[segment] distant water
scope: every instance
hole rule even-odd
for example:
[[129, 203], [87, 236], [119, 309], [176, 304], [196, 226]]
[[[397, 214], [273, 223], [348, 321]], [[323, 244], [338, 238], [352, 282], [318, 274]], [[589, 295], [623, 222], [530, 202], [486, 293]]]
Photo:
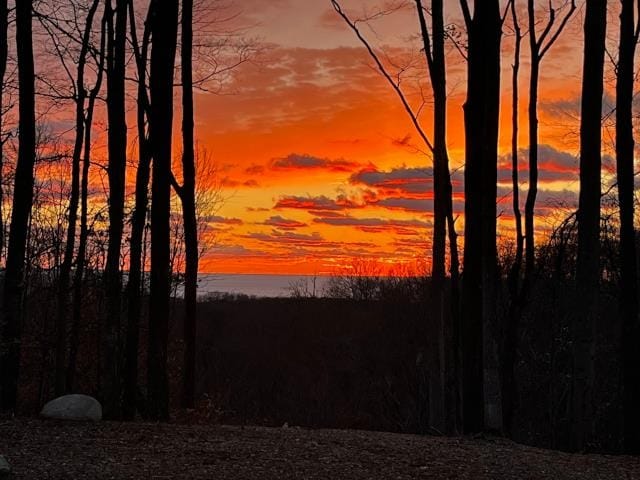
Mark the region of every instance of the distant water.
[[305, 288], [313, 294], [315, 280], [315, 294], [320, 297], [330, 277], [317, 276], [287, 275], [230, 274], [200, 274], [199, 279], [198, 296], [207, 296], [217, 293], [236, 294], [241, 294], [258, 297], [286, 297], [291, 296], [293, 285]]

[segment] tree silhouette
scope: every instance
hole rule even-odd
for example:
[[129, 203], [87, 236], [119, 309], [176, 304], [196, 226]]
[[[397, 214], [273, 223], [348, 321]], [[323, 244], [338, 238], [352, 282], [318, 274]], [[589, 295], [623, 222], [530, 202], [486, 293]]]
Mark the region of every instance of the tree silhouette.
[[22, 307], [24, 287], [24, 267], [29, 217], [33, 200], [34, 170], [36, 152], [35, 103], [35, 83], [32, 26], [32, 0], [22, 0], [16, 3], [16, 39], [18, 66], [19, 96], [19, 150], [15, 176], [12, 214], [4, 282], [4, 293], [3, 297], [0, 354], [0, 411], [14, 411], [17, 406], [18, 379], [20, 366]]
[[135, 188], [135, 205], [132, 213], [129, 258], [129, 272], [126, 290], [127, 300], [127, 329], [125, 353], [123, 407], [123, 416], [127, 419], [133, 419], [136, 412], [136, 405], [138, 378], [139, 325], [142, 312], [142, 273], [144, 265], [142, 261], [144, 245], [143, 238], [148, 209], [148, 189], [150, 177], [151, 156], [148, 131], [146, 127], [149, 110], [149, 101], [147, 87], [147, 74], [150, 38], [150, 17], [153, 11], [150, 7], [148, 11], [141, 41], [139, 42], [136, 27], [133, 2], [129, 2], [129, 15], [131, 38], [137, 72], [137, 103], [138, 161]]
[[[7, 66], [9, 41], [8, 34], [9, 13], [7, 0], [0, 0], [0, 88], [4, 91], [4, 83]], [[0, 258], [1, 260], [5, 241], [4, 235], [3, 216], [3, 204], [4, 200], [3, 183], [4, 151], [4, 139], [0, 137]], [[4, 124], [4, 107], [2, 94], [0, 94], [0, 135], [2, 135], [2, 128]]]
[[[541, 63], [544, 58], [561, 34], [576, 9], [575, 0], [567, 1], [558, 9], [554, 7], [553, 2], [549, 2], [548, 12], [549, 16], [545, 26], [538, 37], [537, 30], [536, 8], [533, 0], [528, 0], [527, 4], [528, 20], [528, 32], [530, 51], [530, 74], [528, 115], [529, 123], [529, 188], [525, 205], [525, 237], [526, 249], [525, 270], [526, 284], [529, 281], [534, 269], [535, 257], [535, 240], [534, 221], [535, 207], [538, 190], [538, 138], [539, 134], [538, 115], [539, 82]], [[566, 8], [566, 12], [556, 28], [557, 13]]]
[[514, 220], [516, 233], [516, 248], [515, 257], [509, 273], [510, 310], [505, 329], [502, 357], [502, 386], [503, 408], [503, 421], [506, 432], [511, 432], [518, 395], [517, 384], [517, 379], [515, 371], [519, 325], [520, 320], [519, 289], [523, 256], [524, 240], [520, 201], [518, 146], [519, 122], [519, 79], [521, 48], [521, 42], [524, 37], [519, 24], [515, 0], [511, 0], [509, 5], [513, 26], [515, 40], [512, 79], [512, 126], [511, 149], [512, 164], [511, 166], [512, 178]]
[[96, 64], [96, 77], [95, 82], [88, 95], [85, 117], [84, 136], [84, 149], [83, 153], [80, 192], [80, 228], [75, 270], [73, 280], [71, 342], [70, 340], [69, 357], [66, 378], [66, 388], [68, 392], [73, 390], [79, 344], [80, 329], [83, 318], [82, 305], [84, 294], [84, 278], [87, 260], [87, 246], [89, 234], [88, 215], [89, 176], [91, 164], [91, 151], [92, 129], [96, 102], [101, 91], [104, 74], [106, 57], [106, 30], [108, 10], [106, 4], [101, 22], [99, 48], [92, 55]]
[[169, 227], [170, 207], [173, 100], [173, 75], [177, 40], [178, 8], [178, 0], [154, 0], [151, 5], [153, 9], [150, 20], [152, 40], [150, 75], [150, 113], [149, 122], [152, 159], [151, 257], [148, 364], [148, 409], [150, 417], [156, 419], [168, 419], [169, 412], [167, 361], [168, 326], [170, 307], [170, 231]]
[[182, 124], [183, 146], [182, 163], [183, 185], [177, 189], [182, 204], [185, 241], [185, 292], [184, 297], [185, 307], [184, 330], [185, 349], [184, 356], [183, 397], [182, 402], [184, 407], [191, 408], [195, 407], [196, 343], [197, 292], [199, 254], [198, 245], [198, 228], [196, 212], [196, 175], [194, 145], [193, 65], [192, 59], [193, 41], [192, 25], [193, 21], [193, 0], [183, 0], [182, 5], [181, 67], [182, 87]]
[[[71, 188], [68, 209], [68, 220], [63, 259], [58, 280], [58, 299], [56, 323], [55, 386], [56, 395], [63, 395], [67, 386], [67, 338], [71, 273], [75, 253], [76, 235], [80, 197], [81, 167], [86, 124], [85, 109], [88, 92], [85, 87], [85, 71], [89, 55], [93, 22], [101, 0], [92, 0], [83, 19], [75, 6], [71, 9], [73, 17], [69, 21], [77, 26], [84, 22], [84, 30], [78, 40], [74, 38], [75, 32], [66, 30], [63, 20], [55, 16], [39, 15], [41, 24], [54, 44], [61, 64], [67, 75], [71, 90], [71, 96], [75, 105], [75, 131], [71, 163]], [[71, 38], [80, 43], [80, 49], [76, 58], [71, 58], [72, 52], [61, 44], [60, 36], [66, 39]], [[66, 63], [70, 60], [77, 64], [74, 72]], [[52, 8], [59, 12], [61, 5], [54, 3]], [[86, 128], [91, 128], [90, 124]]]
[[416, 0], [420, 28], [434, 99], [433, 123], [434, 127], [433, 142], [434, 190], [434, 217], [432, 259], [432, 326], [436, 340], [430, 349], [433, 353], [431, 363], [435, 373], [430, 375], [430, 410], [431, 424], [441, 431], [452, 432], [457, 430], [458, 405], [457, 372], [457, 308], [450, 309], [449, 315], [446, 314], [445, 294], [445, 277], [447, 224], [449, 225], [451, 262], [452, 305], [457, 305], [458, 275], [457, 240], [453, 216], [452, 191], [447, 144], [447, 87], [446, 76], [444, 6], [442, 0], [433, 0], [431, 4], [432, 32], [430, 33], [425, 14], [425, 9], [420, 0]]
[[573, 363], [571, 418], [571, 443], [574, 450], [580, 451], [585, 449], [593, 434], [593, 412], [594, 362], [592, 353], [595, 339], [594, 335], [599, 309], [600, 242], [601, 156], [601, 121], [607, 12], [607, 0], [587, 0], [584, 27], [585, 35], [580, 128], [580, 185], [579, 206], [577, 214], [578, 226], [578, 247], [576, 273], [576, 310], [572, 325], [573, 347]]
[[465, 432], [478, 432], [487, 428], [501, 430], [502, 415], [500, 401], [499, 367], [497, 353], [496, 285], [497, 281], [496, 215], [498, 140], [500, 96], [500, 48], [502, 32], [502, 20], [499, 1], [475, 1], [472, 15], [468, 2], [460, 0], [468, 34], [468, 50], [467, 97], [464, 106], [465, 131], [465, 245], [462, 302], [462, 351], [463, 419]]
[[106, 65], [108, 134], [109, 231], [107, 257], [105, 272], [106, 298], [106, 317], [104, 379], [104, 411], [106, 418], [118, 418], [120, 414], [121, 379], [120, 366], [120, 319], [122, 307], [121, 292], [122, 288], [120, 270], [120, 261], [124, 222], [124, 210], [127, 132], [125, 104], [125, 71], [128, 0], [116, 0], [115, 10], [112, 6], [112, 0], [105, 0], [108, 6], [107, 23]]
[[618, 196], [620, 215], [620, 310], [622, 318], [622, 340], [623, 381], [624, 397], [623, 401], [624, 417], [624, 439], [626, 452], [635, 454], [640, 453], [640, 413], [637, 408], [640, 401], [640, 377], [638, 347], [640, 343], [640, 326], [638, 322], [638, 289], [636, 239], [634, 225], [634, 152], [633, 123], [633, 104], [635, 73], [634, 68], [634, 59], [640, 31], [640, 22], [635, 22], [635, 2], [631, 0], [621, 0], [619, 51], [616, 88], [616, 151]]

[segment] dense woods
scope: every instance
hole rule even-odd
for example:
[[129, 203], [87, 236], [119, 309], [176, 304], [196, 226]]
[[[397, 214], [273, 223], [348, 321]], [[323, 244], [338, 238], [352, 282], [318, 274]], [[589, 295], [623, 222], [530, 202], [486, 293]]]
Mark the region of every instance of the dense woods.
[[[214, 397], [226, 408], [245, 409], [253, 421], [295, 418], [310, 425], [370, 428], [453, 435], [492, 432], [526, 442], [574, 451], [601, 450], [640, 453], [640, 374], [635, 136], [637, 132], [635, 104], [640, 13], [637, 1], [416, 0], [392, 3], [360, 19], [339, 0], [326, 1], [364, 51], [401, 106], [421, 143], [416, 150], [431, 161], [433, 193], [429, 270], [422, 278], [384, 279], [371, 272], [334, 279], [332, 299], [298, 298], [254, 305], [222, 299], [198, 303], [198, 273], [202, 250], [199, 172], [210, 157], [199, 150], [194, 91], [247, 60], [247, 40], [203, 41], [196, 22], [204, 3], [191, 0], [53, 0], [0, 2], [0, 222], [0, 262], [3, 268], [0, 325], [0, 412], [31, 414], [54, 396], [87, 391], [100, 399], [107, 419], [167, 421], [178, 412], [193, 411]], [[583, 22], [581, 96], [579, 127], [579, 205], [550, 233], [537, 232], [538, 173], [541, 147], [538, 113], [547, 55], [578, 19]], [[421, 72], [432, 102], [415, 109], [389, 54], [376, 46], [364, 25], [403, 9], [410, 12], [420, 54]], [[327, 389], [294, 405], [272, 387], [266, 367], [270, 361], [292, 378], [301, 378], [311, 356], [321, 363]], [[499, 169], [504, 156], [508, 157], [514, 223], [511, 250], [499, 242]], [[464, 214], [456, 214], [448, 136], [453, 128], [464, 132]], [[603, 191], [604, 116], [614, 127], [615, 185]], [[449, 75], [454, 54], [466, 72], [464, 105], [451, 105]], [[501, 112], [510, 107], [510, 152], [500, 152]], [[238, 314], [234, 307], [260, 318], [266, 326], [256, 328], [223, 320]], [[267, 339], [279, 346], [278, 332], [285, 330], [299, 342], [268, 357]], [[608, 76], [614, 78], [615, 114], [603, 112]], [[73, 112], [73, 127], [56, 131], [56, 108]], [[352, 356], [329, 355], [341, 341], [361, 346]], [[240, 350], [218, 342], [245, 342], [246, 359], [235, 358]], [[463, 110], [463, 124], [453, 126], [449, 116], [454, 107]], [[366, 363], [380, 363], [385, 378], [371, 375]], [[528, 90], [520, 88], [523, 66], [527, 66]], [[289, 417], [258, 404], [279, 404]], [[247, 383], [234, 383], [234, 372], [244, 372]], [[527, 97], [526, 126], [518, 106]], [[616, 202], [604, 205], [603, 196], [613, 191]], [[96, 137], [104, 141], [104, 152], [95, 152]], [[526, 163], [526, 191], [522, 188], [522, 163]], [[421, 123], [424, 106], [431, 118]], [[616, 54], [608, 47], [615, 34]], [[521, 58], [528, 43], [526, 65]]]

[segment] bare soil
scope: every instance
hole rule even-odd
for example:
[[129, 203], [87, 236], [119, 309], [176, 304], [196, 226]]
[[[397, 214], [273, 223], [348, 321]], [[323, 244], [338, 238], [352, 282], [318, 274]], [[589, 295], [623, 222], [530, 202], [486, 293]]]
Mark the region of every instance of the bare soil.
[[555, 479], [607, 480], [640, 479], [640, 458], [620, 456], [578, 455], [526, 447], [499, 438], [448, 438], [348, 430], [310, 430], [293, 427], [278, 428], [106, 422], [94, 423], [68, 423], [30, 419], [0, 420], [0, 455], [6, 456], [13, 468], [13, 478], [24, 479], [296, 479], [493, 479]]

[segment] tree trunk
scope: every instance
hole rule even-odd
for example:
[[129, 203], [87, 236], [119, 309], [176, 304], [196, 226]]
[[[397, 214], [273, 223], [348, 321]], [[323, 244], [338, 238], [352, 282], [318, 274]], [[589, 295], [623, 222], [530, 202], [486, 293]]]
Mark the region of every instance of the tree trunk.
[[138, 370], [139, 326], [142, 310], [142, 271], [144, 267], [142, 261], [143, 237], [148, 208], [148, 189], [150, 176], [151, 156], [149, 149], [149, 141], [145, 126], [145, 122], [149, 107], [148, 102], [146, 73], [150, 30], [147, 21], [143, 35], [142, 45], [138, 48], [133, 11], [133, 4], [129, 3], [132, 40], [134, 47], [138, 73], [137, 118], [139, 156], [138, 168], [136, 176], [135, 205], [131, 222], [130, 255], [130, 263], [127, 290], [128, 307], [127, 314], [127, 331], [125, 357], [123, 412], [124, 418], [130, 420], [135, 417], [136, 409]]
[[0, 92], [0, 263], [4, 252], [4, 245], [5, 241], [4, 234], [3, 208], [4, 194], [3, 190], [4, 146], [4, 141], [1, 137], [2, 133], [3, 119], [3, 100], [4, 82], [8, 56], [8, 9], [7, 0], [0, 0], [0, 89], [2, 89]]
[[523, 254], [524, 240], [520, 204], [518, 152], [519, 112], [519, 78], [521, 43], [522, 37], [516, 11], [515, 2], [510, 5], [514, 25], [515, 37], [515, 48], [512, 81], [512, 173], [513, 205], [516, 233], [516, 250], [514, 262], [510, 270], [508, 280], [510, 292], [510, 311], [505, 331], [503, 349], [502, 387], [503, 405], [503, 421], [506, 432], [511, 433], [514, 414], [517, 407], [517, 378], [515, 372], [518, 338], [520, 310], [519, 305], [519, 288]]
[[182, 64], [183, 118], [182, 122], [183, 138], [183, 155], [182, 159], [183, 173], [183, 184], [180, 195], [182, 204], [185, 241], [185, 297], [184, 340], [185, 344], [184, 363], [183, 408], [195, 408], [196, 358], [197, 285], [199, 256], [198, 245], [198, 233], [195, 192], [196, 180], [194, 145], [194, 110], [193, 99], [192, 54], [193, 34], [192, 30], [193, 14], [193, 0], [182, 0], [182, 42], [181, 46]]
[[177, 37], [178, 13], [178, 0], [155, 1], [151, 4], [154, 11], [151, 17], [152, 44], [150, 74], [150, 135], [152, 158], [151, 261], [148, 362], [148, 404], [149, 416], [153, 419], [169, 419], [169, 412], [167, 361], [168, 326], [170, 307], [170, 197], [172, 128], [173, 110], [173, 77]]
[[632, 454], [640, 454], [640, 413], [637, 408], [640, 403], [640, 357], [638, 349], [640, 342], [640, 326], [638, 322], [638, 300], [637, 259], [634, 224], [634, 153], [633, 120], [634, 59], [637, 41], [633, 0], [621, 0], [622, 10], [620, 17], [620, 36], [616, 91], [616, 150], [618, 194], [620, 214], [620, 310], [622, 318], [622, 349], [624, 401], [624, 444], [626, 452]]
[[[104, 412], [106, 418], [116, 418], [120, 417], [121, 377], [120, 338], [121, 292], [120, 257], [123, 232], [127, 135], [125, 104], [125, 54], [128, 0], [116, 0], [116, 7], [108, 21], [107, 56], [107, 96], [108, 132], [109, 236], [105, 272], [106, 310], [106, 329], [104, 355], [105, 384], [104, 389]], [[111, 0], [107, 0], [111, 10]]]
[[525, 235], [526, 247], [525, 270], [525, 279], [529, 280], [533, 271], [535, 263], [534, 212], [538, 189], [538, 118], [537, 114], [540, 61], [540, 48], [536, 35], [535, 7], [533, 0], [528, 0], [529, 38], [531, 59], [528, 114], [529, 128], [529, 184], [525, 207]]
[[71, 270], [75, 248], [76, 231], [80, 191], [80, 182], [82, 150], [84, 136], [85, 112], [84, 112], [86, 96], [84, 85], [84, 73], [94, 16], [99, 4], [100, 0], [94, 0], [87, 14], [81, 48], [78, 60], [75, 89], [76, 123], [74, 147], [72, 156], [71, 189], [68, 211], [69, 218], [65, 244], [64, 257], [60, 269], [58, 292], [58, 307], [56, 328], [55, 396], [64, 395], [66, 387], [66, 376], [67, 324], [69, 289]]
[[465, 239], [462, 334], [463, 362], [463, 407], [464, 431], [469, 432], [481, 431], [486, 427], [495, 430], [501, 430], [500, 385], [498, 371], [496, 336], [496, 295], [497, 265], [496, 230], [497, 156], [500, 90], [500, 63], [501, 19], [499, 2], [495, 0], [474, 1], [473, 17], [466, 15], [469, 39], [467, 97], [464, 107], [466, 150], [465, 185]]
[[24, 272], [28, 225], [33, 199], [34, 171], [36, 153], [35, 112], [35, 82], [32, 31], [32, 0], [22, 0], [16, 3], [16, 41], [18, 65], [19, 97], [19, 150], [15, 175], [13, 205], [5, 274], [1, 332], [0, 365], [0, 411], [15, 411], [17, 404], [18, 381], [19, 377], [22, 307], [24, 288]]
[[580, 132], [580, 190], [578, 216], [578, 245], [576, 283], [576, 309], [572, 324], [573, 342], [573, 359], [571, 429], [571, 445], [574, 450], [581, 451], [587, 447], [593, 431], [594, 341], [594, 331], [597, 324], [599, 301], [600, 244], [599, 246], [601, 182], [601, 120], [603, 89], [603, 77], [606, 28], [607, 0], [587, 0], [584, 27], [585, 40], [582, 88], [582, 108]]
[[78, 242], [78, 249], [76, 259], [76, 268], [74, 274], [72, 288], [72, 316], [71, 337], [69, 349], [69, 357], [66, 375], [66, 390], [72, 392], [75, 378], [77, 355], [79, 344], [80, 327], [82, 319], [83, 281], [86, 259], [86, 254], [88, 235], [88, 190], [91, 149], [91, 137], [95, 105], [98, 95], [101, 91], [103, 76], [105, 57], [106, 27], [108, 11], [106, 6], [101, 25], [101, 37], [96, 81], [89, 94], [84, 129], [84, 152], [82, 162], [80, 197], [80, 230]]

